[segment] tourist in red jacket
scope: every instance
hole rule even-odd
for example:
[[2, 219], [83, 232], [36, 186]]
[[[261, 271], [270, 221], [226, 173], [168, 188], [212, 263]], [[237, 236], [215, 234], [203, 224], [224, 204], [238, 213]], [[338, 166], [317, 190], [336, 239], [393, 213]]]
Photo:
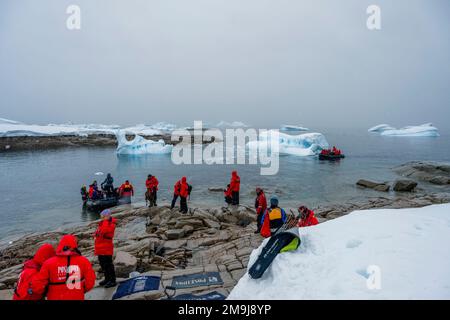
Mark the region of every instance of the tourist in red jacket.
[[174, 188], [173, 197], [171, 205], [171, 209], [173, 209], [175, 206], [177, 200], [180, 194], [181, 182], [181, 180], [179, 180], [175, 183]]
[[44, 298], [42, 293], [39, 294], [32, 291], [31, 284], [34, 278], [38, 275], [41, 268], [44, 262], [55, 255], [55, 250], [51, 244], [44, 244], [39, 247], [33, 258], [29, 260], [24, 263], [23, 270], [19, 276], [15, 289], [14, 288], [13, 300], [41, 300]]
[[43, 294], [47, 291], [46, 296], [48, 300], [84, 300], [86, 292], [90, 291], [94, 287], [96, 276], [91, 264], [87, 258], [82, 256], [78, 248], [76, 236], [71, 235], [64, 235], [61, 239], [56, 251], [56, 255], [44, 262], [38, 275], [32, 280], [31, 285], [32, 291], [37, 294]]
[[182, 213], [186, 213], [188, 212], [187, 199], [189, 195], [189, 185], [187, 182], [187, 181], [186, 177], [182, 177], [180, 185], [180, 189], [179, 193], [180, 199], [180, 212]]
[[298, 227], [306, 227], [316, 225], [319, 223], [316, 217], [315, 216], [313, 211], [304, 206], [300, 206], [298, 209], [298, 211], [300, 214], [300, 219], [298, 225]]
[[262, 216], [267, 208], [267, 201], [264, 192], [261, 188], [256, 188], [256, 195], [255, 206], [257, 217], [257, 229], [254, 233], [259, 233], [261, 229], [261, 222]]
[[240, 178], [237, 173], [237, 171], [232, 171], [232, 175], [230, 183], [230, 187], [232, 195], [232, 205], [239, 205], [239, 200], [240, 182]]
[[157, 192], [159, 184], [159, 183], [158, 179], [154, 176], [150, 174], [147, 179], [146, 181], [146, 185], [147, 191], [149, 195], [150, 201], [150, 206], [157, 206], [156, 202], [157, 198]]
[[100, 285], [106, 288], [116, 286], [116, 278], [115, 271], [113, 263], [113, 252], [114, 248], [113, 243], [113, 239], [116, 226], [116, 219], [111, 216], [111, 209], [106, 209], [101, 212], [101, 216], [102, 220], [100, 221], [97, 229], [94, 235], [95, 242], [94, 249], [94, 254], [98, 257], [99, 263], [105, 276], [104, 280], [100, 281]]

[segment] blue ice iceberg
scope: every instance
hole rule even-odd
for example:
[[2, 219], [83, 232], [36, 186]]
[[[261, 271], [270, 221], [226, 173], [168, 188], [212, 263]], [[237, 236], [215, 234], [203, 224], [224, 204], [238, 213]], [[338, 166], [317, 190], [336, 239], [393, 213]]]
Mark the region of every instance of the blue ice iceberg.
[[308, 133], [296, 135], [290, 135], [273, 130], [261, 132], [257, 141], [251, 141], [247, 143], [248, 149], [254, 149], [258, 148], [259, 150], [270, 149], [273, 144], [278, 142], [273, 140], [278, 136], [278, 141], [279, 153], [300, 156], [310, 156], [319, 154], [322, 149], [327, 149], [329, 145], [324, 135], [320, 133]]
[[391, 136], [414, 137], [438, 137], [439, 135], [438, 129], [430, 123], [420, 125], [416, 126], [408, 126], [398, 129], [386, 124], [382, 124], [369, 129], [368, 131], [378, 133], [383, 136]]
[[118, 145], [116, 152], [118, 154], [134, 155], [147, 154], [167, 154], [172, 152], [173, 145], [165, 144], [162, 139], [158, 141], [148, 140], [141, 136], [135, 135], [135, 139], [128, 141], [126, 137], [126, 132], [122, 130], [117, 130], [116, 134]]
[[282, 125], [280, 129], [283, 131], [309, 131], [309, 129], [307, 128], [295, 125]]

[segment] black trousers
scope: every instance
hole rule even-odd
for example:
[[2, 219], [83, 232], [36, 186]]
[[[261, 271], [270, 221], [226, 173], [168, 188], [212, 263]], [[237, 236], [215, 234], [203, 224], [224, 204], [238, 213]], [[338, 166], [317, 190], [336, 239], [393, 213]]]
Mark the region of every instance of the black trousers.
[[173, 209], [175, 206], [176, 202], [178, 198], [178, 195], [174, 194], [173, 197], [171, 205], [171, 209]]
[[152, 201], [150, 202], [150, 206], [156, 206], [157, 196], [157, 190], [152, 190], [151, 193], [151, 197]]
[[187, 200], [187, 198], [180, 196], [180, 212], [185, 213], [189, 212], [188, 211]]
[[264, 213], [264, 212], [262, 209], [261, 212], [260, 211], [257, 215], [257, 231], [261, 231], [262, 223], [262, 221], [261, 220]]
[[239, 205], [239, 191], [232, 191], [232, 205]]
[[225, 198], [225, 202], [228, 204], [231, 204], [232, 202], [232, 198], [230, 196], [226, 196]]
[[113, 263], [112, 256], [100, 255], [98, 257], [99, 263], [101, 267], [105, 277], [105, 279], [108, 283], [110, 281], [115, 282], [116, 278], [115, 271]]

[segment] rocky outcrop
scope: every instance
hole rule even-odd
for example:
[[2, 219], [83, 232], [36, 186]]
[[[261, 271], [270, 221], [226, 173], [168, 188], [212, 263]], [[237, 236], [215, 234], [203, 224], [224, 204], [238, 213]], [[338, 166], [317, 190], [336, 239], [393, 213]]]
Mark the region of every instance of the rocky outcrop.
[[[184, 275], [207, 271], [218, 271], [224, 281], [224, 285], [217, 287], [200, 287], [183, 290], [183, 292], [202, 293], [218, 289], [226, 296], [246, 270], [249, 255], [254, 248], [258, 247], [262, 240], [261, 235], [255, 234], [255, 213], [253, 209], [243, 206], [235, 208], [194, 208], [187, 215], [163, 206], [162, 207], [127, 209], [119, 207], [112, 212], [118, 221], [114, 240], [115, 250], [114, 262], [118, 279], [127, 278], [131, 272], [136, 271], [145, 274], [162, 276], [165, 286], [170, 285], [173, 275]], [[31, 257], [39, 245], [45, 242], [50, 242], [55, 245], [60, 237], [67, 232], [77, 236], [81, 252], [90, 260], [96, 270], [100, 272], [98, 261], [93, 252], [93, 235], [97, 222], [93, 222], [77, 227], [68, 229], [63, 232], [49, 232], [25, 237], [3, 248], [0, 252], [0, 282], [4, 289], [12, 289], [21, 270], [23, 262]], [[87, 297], [102, 299], [110, 299], [114, 291], [98, 287]], [[158, 299], [164, 296], [163, 291], [142, 293], [134, 299]]]
[[390, 188], [389, 184], [385, 183], [380, 183], [374, 182], [367, 180], [363, 179], [359, 179], [356, 184], [361, 187], [373, 189], [377, 191], [387, 192], [391, 189]]
[[394, 168], [393, 170], [400, 175], [406, 177], [410, 178], [429, 182], [433, 184], [442, 185], [450, 185], [450, 163], [441, 162], [423, 161], [412, 161], [399, 166]]
[[417, 182], [410, 180], [399, 180], [395, 181], [393, 189], [397, 192], [409, 192], [413, 191], [416, 187], [417, 186]]

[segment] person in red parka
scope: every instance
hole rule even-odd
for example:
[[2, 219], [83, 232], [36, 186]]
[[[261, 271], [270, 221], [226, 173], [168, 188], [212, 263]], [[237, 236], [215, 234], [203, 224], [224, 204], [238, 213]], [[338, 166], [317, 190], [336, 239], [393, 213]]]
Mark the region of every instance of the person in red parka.
[[111, 210], [106, 209], [101, 212], [101, 216], [102, 220], [100, 221], [97, 229], [94, 235], [94, 254], [98, 257], [99, 263], [105, 276], [104, 280], [100, 281], [99, 285], [108, 288], [116, 286], [116, 278], [114, 266], [112, 257], [114, 248], [113, 243], [113, 239], [116, 226], [116, 219], [111, 216]]
[[32, 291], [31, 286], [31, 282], [38, 274], [44, 262], [55, 255], [55, 250], [51, 244], [44, 244], [39, 247], [33, 258], [29, 260], [24, 263], [23, 270], [19, 276], [15, 289], [14, 288], [13, 300], [43, 300], [44, 297], [42, 293], [38, 294]]
[[239, 205], [239, 200], [240, 182], [240, 178], [237, 173], [237, 171], [232, 171], [232, 175], [230, 183], [230, 188], [232, 195], [232, 205]]
[[300, 219], [298, 225], [298, 227], [306, 227], [316, 225], [319, 223], [316, 217], [315, 216], [313, 211], [304, 206], [300, 206], [298, 209], [298, 211], [300, 214]]
[[179, 195], [180, 197], [180, 212], [182, 213], [186, 213], [188, 212], [187, 199], [189, 195], [189, 184], [187, 183], [187, 179], [184, 175], [181, 180], [180, 187]]
[[147, 191], [149, 195], [150, 201], [150, 207], [153, 206], [157, 206], [156, 202], [157, 198], [157, 192], [159, 183], [158, 179], [154, 176], [150, 174], [147, 179], [146, 181], [146, 185]]
[[87, 258], [81, 255], [78, 249], [77, 240], [74, 235], [64, 235], [61, 239], [56, 251], [56, 255], [44, 262], [39, 273], [31, 282], [31, 288], [34, 293], [43, 295], [46, 291], [47, 300], [84, 300], [86, 292], [90, 291], [94, 287], [96, 276], [91, 264]]
[[264, 192], [261, 188], [256, 188], [256, 194], [255, 207], [257, 215], [257, 229], [255, 232], [255, 234], [259, 233], [261, 229], [261, 222], [262, 216], [267, 208], [267, 201]]
[[171, 209], [173, 209], [174, 208], [177, 200], [180, 194], [181, 182], [181, 180], [179, 180], [175, 183], [174, 187], [173, 200], [172, 198]]

